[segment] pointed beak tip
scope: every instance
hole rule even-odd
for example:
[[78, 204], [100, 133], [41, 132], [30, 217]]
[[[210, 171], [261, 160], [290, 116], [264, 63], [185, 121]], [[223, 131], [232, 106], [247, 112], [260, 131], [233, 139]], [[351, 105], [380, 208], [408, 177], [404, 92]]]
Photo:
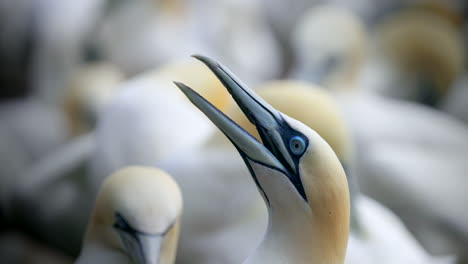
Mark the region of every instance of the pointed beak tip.
[[174, 81], [172, 82], [184, 93], [185, 93], [189, 90], [191, 90], [191, 88], [184, 84], [180, 82]]
[[194, 54], [190, 56], [201, 61], [202, 61], [208, 58], [202, 55], [197, 54]]
[[182, 83], [177, 81], [173, 81], [173, 82], [177, 87], [182, 89], [185, 85]]
[[212, 59], [208, 57], [201, 55], [195, 54], [191, 56], [200, 61], [209, 67], [214, 67], [212, 68], [219, 67], [219, 63]]
[[180, 82], [174, 81], [173, 82], [181, 91], [189, 100], [193, 102], [194, 99], [193, 99], [195, 95], [197, 95], [199, 96], [193, 89], [186, 85]]

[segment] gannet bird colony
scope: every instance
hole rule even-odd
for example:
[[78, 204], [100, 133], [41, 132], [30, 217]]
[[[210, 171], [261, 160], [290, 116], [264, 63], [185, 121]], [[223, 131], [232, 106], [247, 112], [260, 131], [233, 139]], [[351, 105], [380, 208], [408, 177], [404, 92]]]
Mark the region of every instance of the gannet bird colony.
[[468, 2], [464, 0], [381, 0], [149, 0], [129, 1], [107, 0], [0, 0], [0, 264], [104, 264], [468, 264]]

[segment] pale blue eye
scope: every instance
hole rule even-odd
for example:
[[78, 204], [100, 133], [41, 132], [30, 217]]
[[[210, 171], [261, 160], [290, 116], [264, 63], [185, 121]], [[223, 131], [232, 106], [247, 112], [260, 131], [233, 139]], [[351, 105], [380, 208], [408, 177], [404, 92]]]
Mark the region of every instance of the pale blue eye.
[[306, 147], [306, 143], [304, 139], [302, 137], [298, 136], [295, 136], [290, 139], [289, 144], [290, 151], [295, 155], [300, 155], [304, 153]]

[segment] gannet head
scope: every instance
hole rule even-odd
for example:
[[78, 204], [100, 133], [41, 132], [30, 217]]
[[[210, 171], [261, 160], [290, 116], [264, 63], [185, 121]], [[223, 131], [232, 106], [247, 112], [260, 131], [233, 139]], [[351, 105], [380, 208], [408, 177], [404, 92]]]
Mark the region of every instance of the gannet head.
[[105, 180], [99, 193], [87, 235], [86, 240], [96, 240], [111, 248], [124, 251], [135, 263], [147, 264], [152, 263], [174, 263], [179, 229], [179, 219], [182, 209], [182, 197], [178, 186], [170, 176], [159, 169], [140, 167], [127, 167], [116, 172]]
[[[255, 89], [258, 95], [279, 111], [301, 122], [315, 131], [327, 142], [336, 154], [345, 170], [349, 185], [351, 200], [358, 195], [359, 191], [353, 169], [354, 157], [350, 134], [345, 120], [335, 99], [331, 96], [329, 92], [318, 86], [304, 82], [291, 80], [281, 80], [268, 82]], [[254, 124], [250, 123], [249, 121], [237, 107], [232, 107], [227, 109], [225, 113], [235, 122], [256, 138], [257, 140], [261, 140]], [[352, 207], [351, 227], [353, 231], [358, 231], [362, 229], [356, 214]]]
[[385, 87], [389, 87], [383, 92], [394, 97], [408, 99], [420, 102], [424, 104], [433, 106], [439, 103], [440, 99], [447, 95], [452, 85], [464, 71], [465, 59], [465, 47], [462, 35], [456, 26], [443, 17], [432, 12], [417, 9], [415, 10], [406, 10], [387, 17], [376, 27], [375, 42], [379, 50], [379, 55], [384, 61], [388, 67], [388, 74]]
[[[351, 144], [350, 135], [344, 118], [336, 102], [329, 92], [318, 86], [306, 82], [291, 80], [270, 81], [254, 89], [259, 96], [280, 112], [301, 122], [315, 131], [330, 145], [344, 166], [348, 163], [351, 155]], [[261, 140], [254, 124], [250, 123], [248, 119], [243, 114], [238, 107], [229, 107], [225, 112], [230, 118], [258, 140]]]
[[115, 94], [120, 82], [124, 80], [124, 75], [114, 65], [105, 63], [93, 63], [85, 66], [77, 71], [70, 79], [64, 99], [64, 109], [68, 119], [73, 134], [78, 134], [89, 131], [94, 128], [99, 114]]
[[[349, 228], [349, 192], [346, 177], [340, 162], [331, 148], [316, 132], [300, 122], [278, 111], [249, 89], [226, 68], [218, 63], [205, 57], [196, 56], [202, 61], [213, 71], [225, 86], [251, 123], [255, 125], [262, 142], [260, 142], [194, 91], [182, 83], [175, 83], [197, 107], [209, 117], [212, 121], [229, 139], [237, 149], [244, 160], [266, 203], [270, 213], [270, 226], [281, 226], [283, 230], [294, 229], [295, 231], [282, 233], [285, 236], [296, 236], [290, 245], [282, 245], [287, 248], [296, 247], [307, 247], [309, 259], [314, 257], [326, 256], [335, 260], [343, 260], [346, 250]], [[291, 224], [299, 226], [297, 231]]]
[[348, 10], [332, 5], [323, 5], [325, 6], [316, 7], [306, 12], [301, 19], [292, 35], [292, 45], [294, 48], [297, 66], [295, 72], [293, 73], [294, 77], [323, 85], [324, 87], [333, 89], [347, 87], [356, 80], [364, 63], [367, 40], [365, 28], [359, 17]]

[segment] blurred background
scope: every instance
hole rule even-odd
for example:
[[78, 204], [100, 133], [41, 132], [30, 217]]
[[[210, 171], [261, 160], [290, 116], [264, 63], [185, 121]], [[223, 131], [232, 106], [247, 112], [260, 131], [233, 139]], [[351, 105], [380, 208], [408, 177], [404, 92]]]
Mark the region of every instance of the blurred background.
[[[103, 179], [117, 169], [130, 165], [163, 166], [159, 163], [182, 149], [196, 147], [216, 130], [182, 96], [172, 81], [182, 81], [198, 90], [224, 112], [231, 106], [231, 100], [207, 69], [189, 55], [200, 54], [214, 58], [226, 66], [253, 89], [275, 80], [294, 80], [323, 90], [335, 101], [347, 126], [353, 153], [346, 165], [352, 167], [359, 190], [395, 213], [424, 252], [432, 256], [457, 256], [457, 263], [468, 263], [468, 80], [466, 59], [468, 35], [468, 1], [338, 0], [212, 0], [0, 0], [0, 263], [72, 263], [78, 254], [96, 193]], [[303, 112], [319, 118], [322, 113], [304, 107]]]

